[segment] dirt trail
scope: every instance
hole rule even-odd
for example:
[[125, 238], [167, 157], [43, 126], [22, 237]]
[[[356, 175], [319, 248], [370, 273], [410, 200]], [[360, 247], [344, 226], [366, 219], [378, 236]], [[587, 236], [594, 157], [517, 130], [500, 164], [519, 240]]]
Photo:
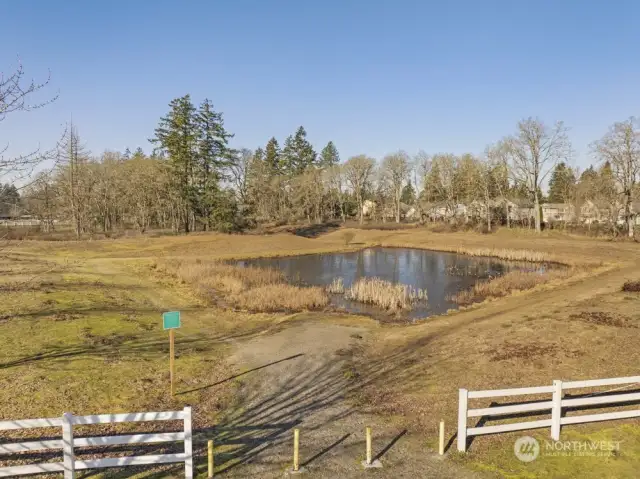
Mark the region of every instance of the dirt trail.
[[[311, 320], [289, 325], [286, 329], [236, 344], [236, 351], [231, 360], [236, 369], [246, 371], [236, 402], [217, 429], [216, 437], [223, 450], [217, 457], [226, 477], [282, 477], [291, 466], [293, 428], [299, 427], [301, 437], [301, 463], [306, 469], [306, 477], [323, 478], [376, 476], [381, 477], [475, 477], [471, 473], [439, 459], [426, 451], [421, 437], [377, 416], [369, 416], [359, 411], [349, 398], [357, 389], [358, 381], [351, 377], [348, 362], [353, 351], [367, 341], [368, 327], [347, 326]], [[368, 424], [374, 431], [374, 456], [382, 452], [383, 469], [364, 471], [361, 465], [365, 452], [364, 431]]]

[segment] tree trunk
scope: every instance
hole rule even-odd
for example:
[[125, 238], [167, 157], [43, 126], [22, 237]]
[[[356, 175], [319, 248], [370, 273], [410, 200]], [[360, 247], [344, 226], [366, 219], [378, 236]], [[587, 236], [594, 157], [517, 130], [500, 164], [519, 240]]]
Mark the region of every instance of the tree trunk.
[[400, 223], [400, 200], [401, 199], [397, 198], [396, 205], [396, 223]]
[[359, 222], [361, 226], [363, 223], [363, 205], [362, 198], [360, 197], [358, 198], [359, 208]]
[[541, 227], [540, 208], [538, 195], [537, 188], [534, 192], [534, 203], [535, 213], [534, 211], [535, 217], [535, 226], [536, 232], [540, 233], [541, 231]]
[[508, 230], [510, 227], [510, 215], [509, 206], [508, 202], [505, 202], [506, 223]]
[[634, 229], [633, 218], [631, 212], [631, 193], [630, 191], [626, 193], [625, 211], [625, 215], [627, 223], [628, 229], [628, 236], [633, 239], [634, 235]]
[[491, 213], [490, 208], [487, 201], [487, 224], [488, 232], [491, 232]]

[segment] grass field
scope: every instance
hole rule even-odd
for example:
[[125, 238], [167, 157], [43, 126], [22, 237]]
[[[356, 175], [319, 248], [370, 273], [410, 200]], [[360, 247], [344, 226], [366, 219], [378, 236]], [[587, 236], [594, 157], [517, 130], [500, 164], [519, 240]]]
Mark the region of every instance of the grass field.
[[[640, 357], [640, 292], [622, 290], [623, 283], [640, 279], [638, 245], [632, 242], [599, 240], [550, 232], [539, 237], [527, 232], [502, 230], [495, 234], [439, 233], [417, 228], [394, 231], [348, 230], [354, 237], [347, 242], [341, 229], [309, 239], [288, 233], [257, 235], [196, 234], [188, 236], [73, 242], [17, 242], [0, 254], [1, 289], [0, 322], [4, 347], [0, 349], [0, 382], [11, 387], [0, 388], [0, 419], [59, 416], [64, 410], [77, 414], [169, 410], [194, 405], [196, 428], [204, 433], [225, 418], [247, 414], [235, 401], [250, 366], [230, 361], [239, 342], [269, 337], [306, 323], [358, 324], [368, 332], [363, 345], [340, 357], [348, 366], [340, 380], [348, 380], [349, 402], [386, 422], [411, 429], [416, 447], [435, 448], [438, 421], [445, 418], [448, 440], [455, 431], [458, 388], [482, 389], [545, 385], [558, 378], [567, 380], [635, 375]], [[355, 249], [373, 245], [423, 248], [475, 255], [557, 262], [573, 266], [572, 275], [561, 275], [541, 284], [412, 325], [379, 325], [356, 317], [326, 313], [250, 313], [252, 300], [263, 304], [260, 294], [276, 297], [268, 288], [284, 289], [279, 278], [234, 277], [235, 273], [212, 269], [205, 275], [194, 267], [218, 259], [305, 254]], [[640, 426], [637, 420], [565, 427], [562, 437], [622, 440], [621, 454], [613, 458], [547, 457], [525, 465], [512, 455], [513, 442], [519, 433], [477, 438], [465, 456], [449, 451], [446, 463], [493, 477], [630, 477], [640, 458]], [[160, 320], [161, 311], [181, 309], [184, 323], [177, 336], [178, 394], [172, 399], [168, 393], [168, 341]], [[287, 290], [272, 309], [295, 296]], [[294, 309], [306, 309], [308, 303], [297, 298]], [[541, 439], [549, 437], [546, 429], [531, 434]], [[209, 291], [215, 289], [223, 300], [219, 302]], [[204, 463], [201, 455], [198, 464], [202, 473]], [[143, 477], [156, 477], [135, 469]]]

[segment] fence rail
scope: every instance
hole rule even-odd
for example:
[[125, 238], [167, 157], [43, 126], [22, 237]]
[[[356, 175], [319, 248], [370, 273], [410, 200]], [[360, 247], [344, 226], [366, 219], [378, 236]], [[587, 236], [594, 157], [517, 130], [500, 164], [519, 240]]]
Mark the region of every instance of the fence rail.
[[[63, 450], [63, 462], [58, 462], [4, 467], [0, 468], [0, 477], [10, 477], [41, 473], [64, 472], [64, 479], [74, 479], [76, 470], [92, 469], [138, 465], [147, 465], [185, 462], [185, 478], [193, 479], [192, 415], [190, 406], [181, 411], [94, 415], [86, 416], [77, 416], [67, 413], [60, 418], [32, 419], [0, 422], [0, 431], [21, 429], [62, 427], [62, 439], [0, 444], [0, 454], [8, 454], [46, 450]], [[128, 444], [133, 445], [171, 442], [184, 441], [184, 453], [135, 456], [97, 459], [84, 461], [75, 460], [74, 448], [107, 446]], [[183, 432], [147, 433], [128, 435], [74, 438], [73, 425], [84, 425], [107, 424], [129, 422], [174, 421], [183, 420]]]
[[[465, 389], [459, 389], [458, 431], [457, 438], [458, 451], [464, 452], [467, 448], [467, 437], [480, 435], [551, 427], [551, 439], [559, 441], [561, 426], [566, 425], [640, 417], [640, 410], [634, 410], [566, 417], [562, 417], [563, 409], [585, 406], [617, 404], [627, 402], [640, 401], [640, 393], [595, 392], [587, 397], [564, 399], [562, 394], [567, 390], [609, 386], [626, 386], [640, 383], [640, 376], [562, 382], [554, 379], [552, 386], [529, 387], [495, 390], [469, 391]], [[475, 417], [490, 417], [526, 413], [536, 411], [550, 411], [551, 418], [547, 419], [486, 426], [467, 427], [467, 419]], [[551, 400], [528, 401], [520, 404], [469, 409], [468, 403], [470, 399], [535, 395], [552, 394]]]

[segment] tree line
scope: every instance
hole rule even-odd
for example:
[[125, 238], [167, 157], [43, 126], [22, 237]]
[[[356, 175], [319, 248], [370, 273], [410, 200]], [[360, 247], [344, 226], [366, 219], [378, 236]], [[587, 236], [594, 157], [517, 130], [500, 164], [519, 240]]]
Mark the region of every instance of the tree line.
[[[598, 166], [580, 172], [571, 166], [573, 150], [564, 123], [547, 124], [533, 117], [517, 123], [515, 132], [488, 146], [481, 155], [419, 152], [412, 157], [402, 150], [388, 154], [379, 161], [364, 154], [342, 160], [335, 144], [330, 141], [317, 153], [302, 125], [281, 143], [274, 137], [255, 149], [234, 149], [228, 144], [233, 134], [226, 130], [222, 112], [217, 112], [209, 99], [196, 106], [188, 95], [171, 100], [167, 114], [160, 119], [150, 141], [151, 151], [106, 152], [98, 156], [91, 155], [82, 143], [76, 125], [69, 125], [55, 155], [56, 168], [38, 175], [22, 193], [21, 202], [28, 212], [40, 219], [45, 231], [60, 221], [70, 222], [77, 235], [133, 227], [141, 231], [158, 228], [187, 232], [201, 230], [235, 231], [262, 223], [315, 222], [356, 218], [363, 223], [366, 209], [373, 219], [391, 219], [399, 222], [410, 206], [418, 218], [434, 204], [453, 213], [460, 203], [483, 205], [481, 220], [489, 227], [497, 221], [509, 222], [508, 203], [515, 201], [531, 203], [535, 228], [541, 231], [540, 203], [547, 201], [577, 205], [587, 200], [608, 203], [614, 209], [622, 205], [627, 230], [632, 236], [640, 170], [640, 127], [634, 117], [616, 124], [590, 147]], [[548, 198], [542, 192], [548, 185]]]

